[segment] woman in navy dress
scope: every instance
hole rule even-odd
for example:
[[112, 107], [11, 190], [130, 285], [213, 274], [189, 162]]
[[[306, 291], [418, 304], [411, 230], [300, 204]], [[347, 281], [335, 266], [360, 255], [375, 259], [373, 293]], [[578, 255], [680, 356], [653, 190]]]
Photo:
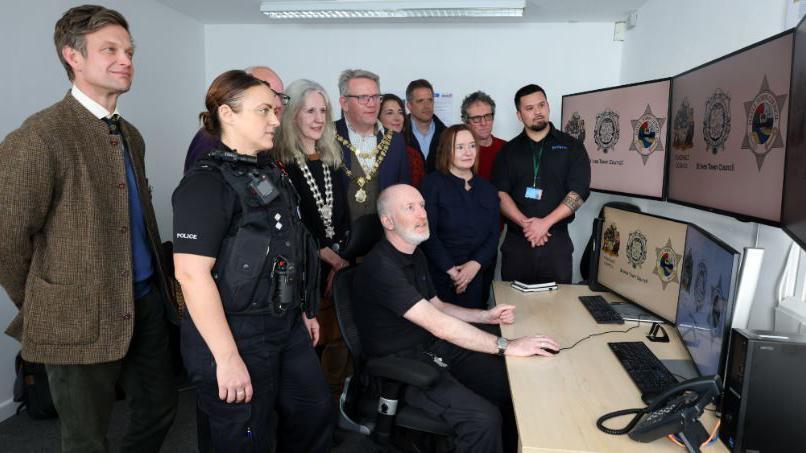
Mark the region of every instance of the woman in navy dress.
[[436, 171], [426, 176], [420, 188], [426, 203], [431, 238], [423, 243], [423, 248], [429, 259], [432, 278], [441, 300], [468, 308], [485, 308], [490, 289], [491, 280], [483, 276], [494, 271], [499, 235], [498, 221], [499, 215], [499, 200], [497, 192], [492, 184], [476, 175], [478, 164], [478, 145], [466, 125], [455, 125], [446, 129], [441, 136], [436, 158]]

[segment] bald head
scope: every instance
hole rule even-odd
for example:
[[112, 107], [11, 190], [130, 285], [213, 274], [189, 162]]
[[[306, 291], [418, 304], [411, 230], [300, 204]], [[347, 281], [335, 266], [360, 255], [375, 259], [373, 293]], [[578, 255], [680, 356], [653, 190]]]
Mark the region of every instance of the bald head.
[[377, 211], [387, 239], [399, 250], [411, 254], [416, 246], [429, 238], [429, 229], [424, 199], [418, 190], [410, 185], [399, 184], [388, 187], [380, 193], [376, 205]]
[[379, 217], [387, 216], [391, 215], [391, 211], [393, 200], [399, 199], [401, 194], [411, 193], [411, 189], [419, 194], [419, 192], [414, 187], [404, 184], [398, 184], [387, 187], [380, 193], [376, 203], [376, 207]]
[[[271, 68], [264, 66], [253, 66], [245, 69], [245, 72], [255, 77], [268, 83], [275, 92], [280, 93], [284, 93], [284, 86], [282, 81], [278, 75]], [[275, 109], [275, 113], [279, 120], [285, 108], [285, 105], [279, 95], [277, 98], [277, 106]]]
[[269, 83], [272, 89], [278, 92], [284, 92], [284, 84], [278, 75], [271, 68], [264, 66], [254, 66], [246, 69], [245, 72], [252, 75], [257, 78]]

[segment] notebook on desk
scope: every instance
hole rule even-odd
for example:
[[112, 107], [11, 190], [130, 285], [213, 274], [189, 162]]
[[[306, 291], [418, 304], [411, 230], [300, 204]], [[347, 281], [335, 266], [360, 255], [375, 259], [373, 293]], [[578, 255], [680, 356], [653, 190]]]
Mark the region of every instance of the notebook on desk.
[[612, 302], [610, 305], [614, 310], [620, 314], [625, 321], [633, 321], [651, 323], [663, 323], [665, 321], [647, 310], [635, 304], [628, 302]]

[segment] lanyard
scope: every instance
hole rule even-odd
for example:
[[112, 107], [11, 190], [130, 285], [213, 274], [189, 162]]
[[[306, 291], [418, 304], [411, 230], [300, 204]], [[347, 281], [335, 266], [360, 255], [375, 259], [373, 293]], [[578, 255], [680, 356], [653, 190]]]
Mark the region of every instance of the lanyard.
[[533, 187], [537, 187], [537, 182], [539, 171], [543, 150], [543, 143], [541, 142], [538, 152], [536, 153], [533, 152]]

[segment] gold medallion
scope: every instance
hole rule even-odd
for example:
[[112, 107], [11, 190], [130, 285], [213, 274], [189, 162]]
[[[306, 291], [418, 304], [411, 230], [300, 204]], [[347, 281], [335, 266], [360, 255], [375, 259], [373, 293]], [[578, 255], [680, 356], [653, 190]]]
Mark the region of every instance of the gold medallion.
[[363, 203], [366, 201], [367, 197], [366, 191], [362, 188], [361, 188], [356, 191], [355, 196], [355, 200], [359, 203]]
[[[367, 193], [363, 187], [374, 178], [390, 147], [394, 131], [388, 129], [385, 133], [381, 141], [373, 151], [372, 154], [376, 156], [373, 167], [363, 176], [357, 176], [346, 166], [342, 162], [342, 168], [346, 174], [358, 187], [358, 189], [355, 194], [355, 200], [359, 203], [364, 203], [367, 199]], [[338, 142], [349, 149], [354, 154], [358, 156], [362, 154], [346, 139], [337, 134], [336, 138]]]

